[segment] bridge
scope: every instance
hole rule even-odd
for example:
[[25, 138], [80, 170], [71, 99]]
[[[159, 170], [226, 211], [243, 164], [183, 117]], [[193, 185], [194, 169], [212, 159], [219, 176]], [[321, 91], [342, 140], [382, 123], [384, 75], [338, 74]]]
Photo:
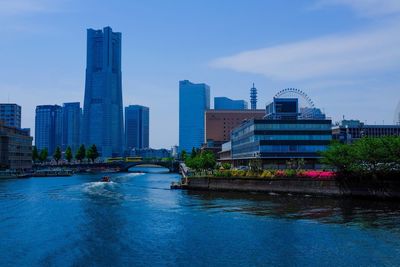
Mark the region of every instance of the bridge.
[[142, 166], [147, 167], [145, 166], [157, 167], [157, 166], [166, 168], [171, 172], [179, 172], [179, 161], [147, 160], [140, 161], [131, 162], [123, 161], [114, 162], [92, 163], [75, 163], [67, 164], [68, 163], [61, 164], [52, 164], [48, 163], [42, 164], [35, 164], [34, 169], [59, 168], [67, 168], [72, 169], [77, 172], [83, 172], [89, 169], [96, 171], [96, 169], [100, 170], [105, 169], [116, 169], [120, 172], [128, 172], [130, 168], [137, 166]]
[[166, 168], [167, 169], [171, 172], [175, 172], [179, 171], [179, 162], [175, 161], [171, 161], [151, 160], [144, 160], [142, 161], [129, 162], [123, 161], [119, 162], [107, 163], [105, 164], [119, 168], [120, 172], [128, 172], [130, 168], [138, 166], [145, 166], [143, 167], [149, 166], [153, 167], [153, 166], [157, 167], [157, 166]]

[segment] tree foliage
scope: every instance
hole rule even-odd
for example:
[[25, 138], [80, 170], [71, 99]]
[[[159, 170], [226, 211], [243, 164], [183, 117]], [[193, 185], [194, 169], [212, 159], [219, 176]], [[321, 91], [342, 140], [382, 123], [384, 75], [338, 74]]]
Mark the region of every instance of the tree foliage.
[[45, 148], [40, 151], [39, 160], [42, 162], [46, 161], [48, 156], [48, 150], [49, 149]]
[[86, 150], [84, 145], [82, 144], [79, 148], [77, 152], [76, 151], [75, 159], [79, 161], [79, 162], [83, 160], [86, 156]]
[[32, 153], [32, 160], [34, 161], [38, 161], [40, 159], [38, 150], [36, 146], [33, 146]]
[[70, 163], [73, 157], [72, 150], [70, 146], [69, 145], [66, 149], [65, 153], [65, 157], [69, 163]]
[[400, 171], [400, 137], [396, 136], [387, 136], [378, 138], [364, 137], [352, 144], [347, 144], [333, 143], [328, 150], [322, 152], [323, 159], [322, 160], [323, 163], [334, 167], [340, 172], [345, 173], [353, 173], [362, 175], [379, 176], [384, 176], [388, 174]]
[[86, 153], [86, 157], [92, 161], [93, 163], [99, 156], [99, 154], [97, 148], [95, 144], [93, 144], [93, 145], [89, 147]]
[[53, 155], [53, 159], [58, 163], [61, 158], [62, 154], [61, 150], [59, 146], [57, 146], [55, 151]]
[[201, 152], [196, 152], [196, 154], [193, 158], [191, 153], [191, 156], [186, 158], [185, 163], [188, 167], [197, 171], [201, 170], [205, 170], [212, 169], [214, 168], [216, 164], [216, 160], [214, 154], [211, 152], [207, 151], [203, 151]]

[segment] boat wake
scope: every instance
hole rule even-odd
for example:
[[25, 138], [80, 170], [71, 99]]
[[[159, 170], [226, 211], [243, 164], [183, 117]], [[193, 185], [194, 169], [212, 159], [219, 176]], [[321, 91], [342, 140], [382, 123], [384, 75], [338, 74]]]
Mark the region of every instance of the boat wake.
[[118, 198], [120, 194], [118, 193], [113, 190], [117, 187], [117, 183], [113, 182], [114, 181], [107, 182], [95, 181], [97, 182], [92, 182], [86, 183], [82, 185], [82, 191], [87, 194], [93, 196], [105, 197], [114, 198]]

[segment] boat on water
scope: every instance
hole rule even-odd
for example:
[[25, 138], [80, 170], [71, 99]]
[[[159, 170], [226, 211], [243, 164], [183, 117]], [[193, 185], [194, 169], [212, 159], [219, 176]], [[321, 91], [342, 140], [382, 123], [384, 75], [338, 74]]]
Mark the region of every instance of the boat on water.
[[108, 176], [103, 176], [101, 180], [101, 182], [110, 182], [110, 177]]

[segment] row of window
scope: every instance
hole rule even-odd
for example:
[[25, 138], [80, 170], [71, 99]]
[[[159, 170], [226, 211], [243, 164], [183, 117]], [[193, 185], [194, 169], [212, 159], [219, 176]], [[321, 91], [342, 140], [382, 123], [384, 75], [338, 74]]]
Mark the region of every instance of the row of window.
[[322, 151], [326, 150], [327, 146], [321, 145], [268, 145], [264, 146], [260, 146], [260, 152], [315, 152]]
[[257, 136], [253, 136], [249, 139], [254, 139], [254, 141], [267, 140], [306, 140], [304, 141], [313, 140], [331, 140], [333, 136], [329, 135], [255, 135]]
[[331, 124], [256, 124], [255, 126], [255, 130], [331, 130]]
[[235, 140], [235, 138], [232, 139], [232, 144], [235, 146], [254, 142], [264, 140], [271, 140], [269, 141], [276, 140], [295, 140], [300, 141], [321, 140], [325, 140], [327, 141], [332, 139], [332, 135], [258, 135], [254, 135], [239, 140]]

